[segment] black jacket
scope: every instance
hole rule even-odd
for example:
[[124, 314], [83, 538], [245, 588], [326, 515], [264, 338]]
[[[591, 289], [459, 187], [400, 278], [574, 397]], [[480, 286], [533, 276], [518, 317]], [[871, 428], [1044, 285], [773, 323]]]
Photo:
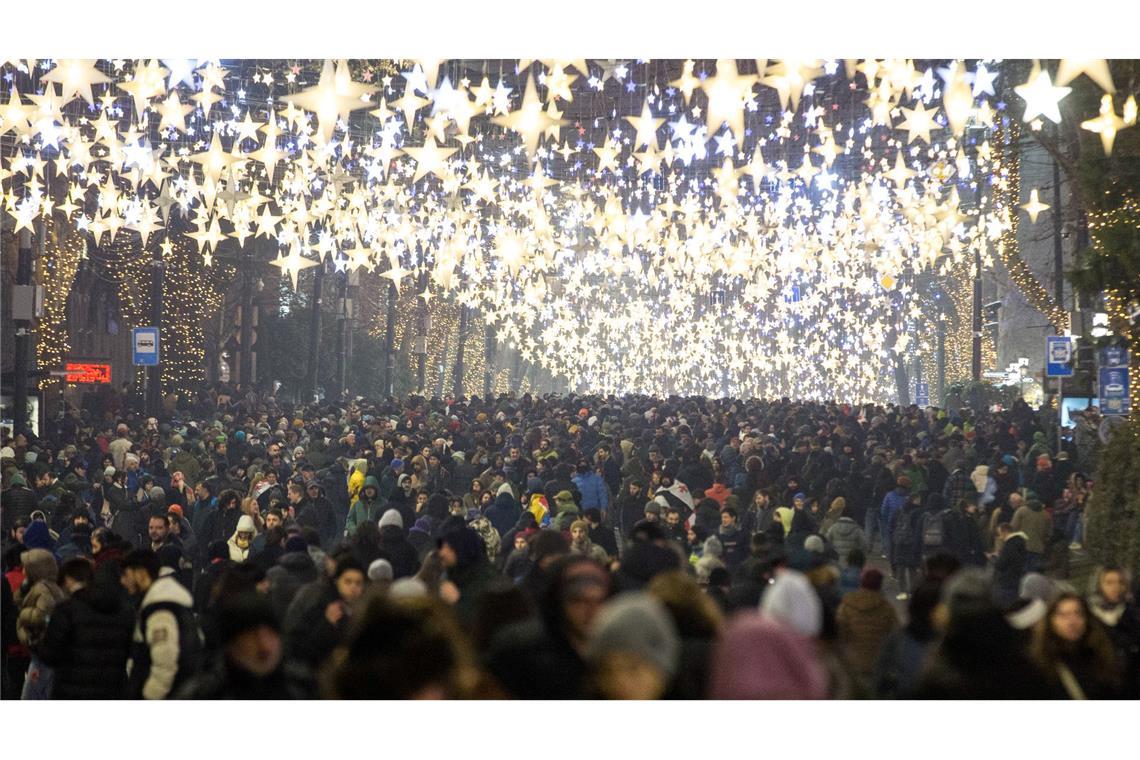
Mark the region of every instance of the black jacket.
[[119, 594], [94, 588], [81, 588], [57, 606], [51, 616], [39, 653], [42, 660], [54, 669], [55, 677], [52, 699], [119, 699], [126, 695], [126, 664], [130, 650], [135, 611], [123, 603]]
[[994, 572], [994, 584], [997, 590], [1016, 597], [1021, 577], [1025, 574], [1027, 555], [1027, 544], [1024, 534], [1018, 532], [1010, 535], [1004, 542], [995, 563]]
[[307, 551], [284, 553], [277, 561], [275, 565], [267, 570], [266, 575], [269, 582], [269, 598], [275, 614], [279, 620], [283, 620], [291, 602], [302, 586], [318, 580], [318, 569]]
[[404, 536], [403, 529], [395, 525], [387, 525], [380, 529], [380, 546], [381, 556], [389, 561], [392, 566], [394, 579], [415, 575], [420, 567], [420, 558], [416, 548]]
[[178, 699], [205, 700], [306, 700], [315, 698], [316, 690], [309, 670], [299, 665], [284, 661], [270, 675], [259, 677], [232, 665], [220, 656], [211, 668], [192, 679], [174, 697]]

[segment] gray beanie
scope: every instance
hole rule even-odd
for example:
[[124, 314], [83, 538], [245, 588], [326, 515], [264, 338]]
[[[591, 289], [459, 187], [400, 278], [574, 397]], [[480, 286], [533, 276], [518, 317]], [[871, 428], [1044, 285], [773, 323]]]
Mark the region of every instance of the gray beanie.
[[402, 529], [405, 526], [401, 515], [396, 509], [388, 509], [382, 516], [379, 521], [379, 527], [382, 528], [387, 526], [394, 525]]
[[369, 581], [377, 581], [384, 580], [391, 581], [393, 578], [393, 568], [389, 561], [383, 558], [374, 560], [369, 566], [367, 574]]
[[586, 654], [587, 659], [595, 662], [607, 654], [619, 652], [633, 654], [660, 669], [667, 679], [676, 674], [682, 646], [675, 625], [664, 605], [657, 599], [644, 592], [627, 592], [618, 595], [600, 611], [592, 627]]
[[647, 502], [644, 508], [644, 513], [651, 513], [659, 516], [661, 513], [661, 504], [655, 500], [652, 500]]
[[823, 554], [825, 551], [825, 545], [823, 539], [817, 535], [809, 535], [805, 540], [803, 545], [804, 549], [810, 552], [818, 554]]

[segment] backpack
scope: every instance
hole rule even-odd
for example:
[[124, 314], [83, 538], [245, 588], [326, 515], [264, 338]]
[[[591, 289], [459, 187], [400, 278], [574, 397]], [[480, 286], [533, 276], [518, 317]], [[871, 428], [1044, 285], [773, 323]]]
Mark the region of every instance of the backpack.
[[896, 517], [894, 531], [892, 535], [892, 544], [896, 550], [908, 550], [912, 548], [914, 544], [915, 535], [914, 516], [912, 512], [908, 512], [904, 509], [899, 511]]
[[944, 509], [927, 517], [923, 530], [923, 546], [928, 549], [933, 548], [938, 548], [944, 546], [946, 535], [946, 519], [950, 510]]

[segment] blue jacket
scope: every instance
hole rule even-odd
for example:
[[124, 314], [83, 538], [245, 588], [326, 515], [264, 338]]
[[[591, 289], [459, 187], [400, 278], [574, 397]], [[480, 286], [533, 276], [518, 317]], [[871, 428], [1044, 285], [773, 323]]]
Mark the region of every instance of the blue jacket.
[[576, 475], [572, 480], [582, 494], [580, 507], [583, 511], [590, 508], [597, 508], [603, 512], [609, 509], [609, 492], [602, 477], [593, 470], [587, 473]]
[[882, 529], [885, 535], [890, 536], [893, 532], [893, 523], [895, 515], [903, 508], [909, 499], [909, 495], [905, 488], [895, 488], [884, 497], [880, 510], [880, 516]]
[[502, 493], [496, 497], [495, 501], [486, 509], [484, 515], [500, 535], [504, 535], [514, 527], [522, 513], [521, 504], [509, 493]]

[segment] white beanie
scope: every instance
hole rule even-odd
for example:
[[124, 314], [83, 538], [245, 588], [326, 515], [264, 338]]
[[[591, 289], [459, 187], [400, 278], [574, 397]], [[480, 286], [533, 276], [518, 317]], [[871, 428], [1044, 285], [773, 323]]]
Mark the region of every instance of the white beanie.
[[817, 554], [823, 554], [825, 551], [825, 543], [821, 537], [813, 534], [807, 537], [804, 542], [804, 549]]
[[243, 532], [255, 532], [255, 526], [252, 518], [248, 515], [242, 515], [239, 519], [236, 528], [236, 532], [240, 533]]
[[5, 446], [0, 451], [0, 459], [7, 458], [15, 458], [15, 452], [11, 447]]
[[394, 509], [389, 509], [383, 514], [378, 523], [380, 528], [392, 525], [397, 526], [403, 530], [404, 524], [401, 513]]
[[822, 627], [822, 603], [810, 582], [801, 572], [790, 570], [780, 572], [761, 598], [761, 610], [803, 636], [814, 637], [819, 635]]
[[393, 577], [393, 570], [392, 566], [388, 560], [380, 558], [375, 560], [369, 565], [367, 575], [368, 579], [372, 581], [386, 580], [391, 581]]
[[405, 598], [426, 597], [429, 595], [427, 585], [420, 579], [413, 577], [404, 577], [394, 581], [390, 588], [388, 593], [390, 598]]

